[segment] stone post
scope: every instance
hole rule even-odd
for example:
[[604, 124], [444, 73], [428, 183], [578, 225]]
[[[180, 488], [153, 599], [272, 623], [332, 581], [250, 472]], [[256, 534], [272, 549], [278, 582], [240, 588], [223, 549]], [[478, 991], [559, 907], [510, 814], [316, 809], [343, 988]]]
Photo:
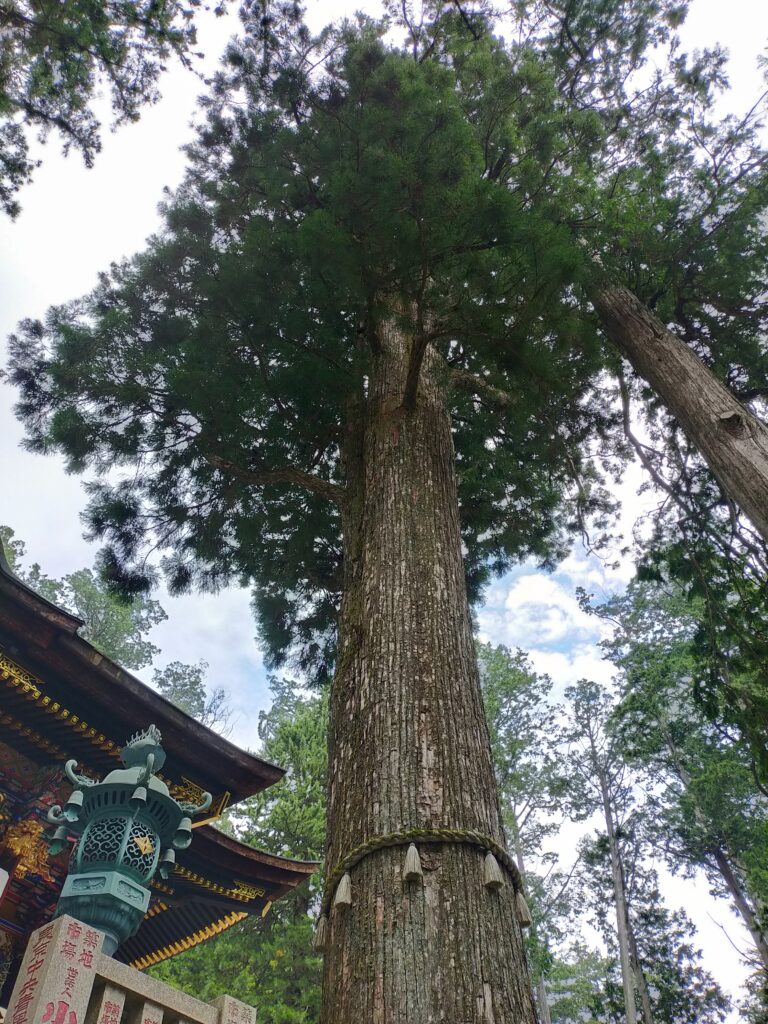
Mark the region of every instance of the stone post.
[[84, 1024], [95, 976], [96, 959], [100, 955], [104, 934], [68, 916], [61, 916], [33, 933], [25, 953], [20, 970], [5, 1016], [5, 1024]]
[[232, 997], [223, 994], [212, 1003], [206, 1003], [117, 961], [102, 951], [105, 937], [104, 933], [68, 916], [61, 916], [34, 932], [29, 941], [3, 1024], [165, 1024], [256, 1024], [256, 1009]]
[[219, 1024], [256, 1024], [256, 1009], [228, 995], [221, 995], [210, 1003], [219, 1010]]
[[163, 1024], [164, 1012], [162, 1007], [149, 1000], [145, 1000], [138, 1003], [134, 1010], [133, 1014], [129, 1019], [128, 1024]]
[[124, 1007], [126, 995], [124, 991], [106, 982], [102, 987], [90, 1004], [85, 1024], [120, 1024]]

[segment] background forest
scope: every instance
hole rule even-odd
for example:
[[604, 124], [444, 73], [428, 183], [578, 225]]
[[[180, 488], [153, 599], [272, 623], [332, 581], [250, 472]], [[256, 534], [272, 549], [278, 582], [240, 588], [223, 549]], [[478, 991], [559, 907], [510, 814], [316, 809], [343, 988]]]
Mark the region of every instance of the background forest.
[[[476, 121], [491, 124], [484, 183], [508, 174], [509, 191], [532, 196], [533, 221], [512, 220], [536, 258], [519, 275], [526, 320], [483, 388], [469, 370], [492, 350], [448, 352], [454, 382], [476, 389], [457, 403], [460, 481], [470, 588], [488, 599], [477, 615], [482, 689], [509, 842], [518, 860], [533, 915], [527, 950], [543, 1021], [709, 1022], [728, 1019], [768, 1020], [766, 721], [766, 540], [740, 512], [738, 499], [710, 474], [694, 442], [637, 371], [603, 342], [588, 305], [595, 262], [628, 284], [760, 424], [766, 413], [765, 172], [760, 103], [725, 114], [726, 63], [716, 46], [689, 54], [674, 41], [685, 11], [674, 4], [579, 4], [577, 15], [554, 3], [514, 12], [552, 61], [524, 60], [514, 85], [528, 98], [509, 138], [495, 128], [492, 102], [507, 95], [490, 50], [472, 65], [473, 11], [459, 7], [449, 46]], [[12, 351], [32, 448], [65, 451], [71, 469], [134, 457], [144, 439], [99, 429], [134, 398], [89, 372], [74, 380], [50, 354], [53, 337], [65, 356], [129, 328], [132, 315], [143, 316], [146, 283], [178, 275], [152, 303], [183, 304], [189, 262], [203, 266], [219, 232], [238, 234], [238, 190], [253, 170], [243, 159], [246, 128], [228, 106], [236, 90], [264, 88], [255, 54], [274, 44], [256, 7], [245, 13], [252, 43], [231, 48], [190, 156], [195, 169], [165, 208], [167, 240], [139, 261], [115, 266], [91, 298], [24, 324]], [[316, 504], [288, 569], [296, 583], [309, 562], [322, 581], [284, 602], [261, 580], [254, 599], [273, 669], [271, 707], [259, 721], [262, 754], [290, 768], [285, 782], [232, 814], [225, 826], [267, 850], [314, 859], [323, 853], [330, 605], [317, 598], [332, 576], [333, 542], [320, 559], [309, 542], [333, 536], [333, 519]], [[277, 1023], [317, 1021], [320, 963], [310, 944], [320, 894], [319, 879], [270, 914], [158, 968], [160, 976], [207, 999], [225, 989], [260, 1006], [261, 1019]], [[84, 617], [90, 640], [131, 669], [147, 671], [159, 652], [147, 635], [166, 615], [147, 594], [118, 604], [103, 581], [105, 575], [140, 585], [129, 564], [137, 542], [137, 510], [103, 480], [91, 488], [90, 527], [117, 542], [95, 567], [53, 579], [29, 562], [10, 532], [3, 538], [29, 583]], [[708, 888], [748, 969], [748, 989], [730, 1001], [683, 905]], [[222, 688], [206, 688], [205, 665], [170, 661], [151, 681], [187, 711], [219, 729], [240, 728]], [[250, 565], [217, 563], [211, 545], [160, 473], [146, 491], [189, 533], [211, 582], [248, 577]], [[268, 452], [286, 447], [309, 459], [329, 492], [338, 476], [327, 446], [333, 423], [317, 422], [312, 452], [297, 441], [290, 426], [261, 438]], [[460, 227], [473, 237], [509, 211], [491, 188], [475, 187], [463, 165], [454, 185], [476, 218]], [[502, 591], [489, 578], [519, 561], [551, 569], [568, 557], [581, 589], [552, 601], [551, 577], [516, 568]], [[646, 515], [628, 541], [615, 527], [621, 478], [644, 481]], [[444, 78], [422, 79], [403, 64], [388, 70], [419, 102], [451, 103]], [[317, 215], [290, 256], [328, 265], [328, 222]], [[509, 270], [466, 245], [447, 274], [498, 278]], [[296, 8], [281, 6], [275, 38], [312, 49]], [[290, 108], [293, 63], [268, 67], [270, 102]], [[281, 379], [306, 410], [331, 378], [295, 379]], [[211, 399], [207, 376], [169, 377], [200, 406]], [[513, 430], [496, 429], [495, 414], [510, 403], [502, 385], [520, 381]], [[580, 656], [559, 649], [561, 614], [581, 630]], [[486, 340], [499, 329], [494, 317], [472, 309], [470, 327]], [[535, 593], [526, 622], [512, 623], [515, 589]], [[517, 489], [517, 521], [498, 524], [510, 479]], [[270, 204], [281, 211], [284, 181], [277, 172], [267, 183]], [[215, 300], [230, 304], [241, 285], [224, 274]], [[102, 406], [82, 416], [70, 396], [80, 389]], [[272, 557], [251, 523], [249, 559]], [[312, 207], [313, 181], [291, 198], [292, 211]], [[471, 138], [449, 118], [449, 155]], [[182, 561], [171, 562], [169, 577], [177, 591], [189, 583]], [[385, 256], [400, 266], [413, 247], [407, 238]], [[334, 286], [354, 291], [351, 256]], [[279, 526], [259, 509], [260, 527], [281, 542]], [[336, 76], [356, 82], [360, 52]], [[473, 74], [492, 85], [479, 101], [470, 88]], [[699, 879], [673, 900], [670, 879]], [[177, 429], [167, 391], [162, 430]], [[12, 180], [5, 204], [12, 211], [23, 170]], [[289, 634], [296, 648], [292, 664], [279, 664]], [[229, 489], [217, 528], [231, 528]], [[427, 194], [423, 214], [439, 223], [439, 208]], [[375, 117], [360, 132], [397, 130]], [[547, 304], [556, 324], [551, 338], [540, 319]], [[405, 9], [415, 51], [425, 43]], [[441, 259], [446, 239], [437, 231], [429, 243]], [[219, 205], [209, 224], [199, 197]], [[342, 235], [331, 240], [335, 258], [344, 251]], [[173, 36], [184, 58], [189, 38]], [[285, 523], [299, 506], [282, 506]], [[541, 273], [541, 291], [525, 292]], [[597, 640], [600, 656], [583, 654]]]
[[[525, 652], [478, 642], [484, 699], [509, 842], [523, 874], [534, 922], [528, 933], [529, 962], [543, 1021], [603, 1024], [626, 1020], [615, 903], [623, 900], [627, 913], [626, 941], [642, 1024], [690, 1024], [738, 1019], [764, 1022], [768, 947], [764, 919], [768, 890], [768, 802], [739, 736], [712, 723], [697, 704], [690, 684], [702, 667], [695, 643], [702, 605], [689, 602], [678, 587], [635, 581], [620, 595], [596, 606], [583, 599], [587, 611], [609, 624], [601, 648], [614, 678], [611, 686], [584, 679], [562, 691], [548, 675], [535, 672]], [[274, 906], [266, 920], [254, 919], [152, 969], [158, 977], [206, 1000], [226, 992], [259, 1006], [261, 1017], [272, 1024], [310, 1024], [318, 1019], [321, 959], [311, 948], [320, 894], [320, 873], [309, 884]], [[272, 681], [272, 708], [260, 714], [260, 754], [289, 769], [284, 781], [233, 809], [220, 826], [262, 849], [302, 859], [322, 859], [324, 846], [327, 701], [288, 679]], [[8, 527], [0, 527], [0, 538], [16, 572], [39, 592], [85, 619], [84, 635], [107, 655], [138, 671], [162, 655], [147, 636], [166, 613], [156, 600], [137, 599], [129, 606], [114, 598], [92, 570], [82, 570], [56, 581], [27, 560], [25, 546]], [[660, 887], [660, 875], [705, 880], [747, 967], [746, 989], [735, 1000], [717, 983], [717, 967], [703, 955], [695, 927], [673, 889]], [[232, 728], [226, 692], [206, 683], [206, 665], [176, 662], [153, 671], [152, 684], [181, 708], [219, 732]]]

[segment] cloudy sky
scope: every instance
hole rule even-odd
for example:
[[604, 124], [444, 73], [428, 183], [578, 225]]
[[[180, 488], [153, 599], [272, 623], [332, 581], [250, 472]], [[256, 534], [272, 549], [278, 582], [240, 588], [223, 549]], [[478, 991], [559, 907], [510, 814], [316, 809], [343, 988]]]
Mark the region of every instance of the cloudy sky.
[[[145, 113], [139, 123], [105, 135], [103, 149], [93, 170], [86, 170], [78, 156], [63, 159], [54, 140], [41, 153], [43, 164], [21, 196], [23, 211], [15, 222], [0, 219], [0, 348], [20, 318], [42, 316], [49, 305], [69, 300], [91, 289], [98, 271], [141, 248], [145, 239], [159, 224], [156, 208], [164, 186], [174, 187], [183, 174], [184, 158], [179, 147], [191, 137], [190, 121], [202, 83], [192, 75], [178, 68], [165, 75], [162, 102]], [[580, 611], [574, 592], [579, 585], [605, 595], [624, 585], [631, 572], [629, 565], [610, 570], [592, 558], [577, 552], [549, 576], [526, 565], [493, 584], [477, 617], [482, 638], [528, 649], [536, 667], [551, 674], [559, 689], [583, 676], [607, 682], [611, 674], [597, 651], [600, 624]], [[91, 564], [95, 552], [83, 539], [79, 515], [85, 503], [80, 480], [66, 475], [59, 459], [31, 455], [20, 448], [21, 431], [12, 414], [13, 392], [0, 382], [0, 522], [11, 526], [27, 543], [29, 555], [54, 577]], [[174, 659], [209, 662], [211, 683], [227, 688], [238, 716], [234, 740], [254, 747], [257, 711], [270, 703], [265, 674], [256, 643], [247, 592], [229, 590], [216, 595], [161, 599], [170, 617], [151, 637], [163, 650], [159, 665]], [[723, 42], [732, 53], [730, 103], [736, 111], [751, 107], [759, 87], [755, 56], [768, 42], [768, 4], [763, 0], [694, 0], [683, 38], [687, 49]], [[744, 975], [732, 944], [744, 941], [728, 911], [708, 898], [705, 886], [666, 881], [669, 900], [683, 903], [697, 922], [709, 965], [722, 983], [733, 989]], [[235, 25], [232, 19], [207, 19], [200, 25], [200, 43], [211, 69]], [[317, 23], [375, 3], [310, 2], [310, 12]], [[629, 528], [641, 509], [635, 493], [641, 476], [631, 471], [623, 488], [625, 525]]]

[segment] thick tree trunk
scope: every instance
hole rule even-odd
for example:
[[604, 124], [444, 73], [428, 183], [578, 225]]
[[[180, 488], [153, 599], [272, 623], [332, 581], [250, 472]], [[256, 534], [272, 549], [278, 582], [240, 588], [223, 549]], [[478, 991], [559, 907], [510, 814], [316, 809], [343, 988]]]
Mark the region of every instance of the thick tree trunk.
[[[616, 909], [617, 931], [620, 959], [620, 965], [625, 1004], [626, 1024], [637, 1024], [638, 1020], [635, 996], [635, 979], [631, 961], [628, 912], [623, 873], [613, 819], [613, 812], [607, 782], [600, 772], [599, 777], [605, 824], [608, 837], [613, 890]], [[597, 756], [594, 762], [597, 766]]]
[[[331, 696], [328, 841], [327, 864], [329, 872], [353, 848], [370, 838], [408, 828], [445, 826], [477, 830], [503, 842], [486, 722], [483, 711], [462, 565], [452, 439], [434, 354], [427, 350], [414, 410], [401, 410], [411, 341], [390, 322], [379, 330], [380, 353], [374, 359], [362, 421], [350, 425], [344, 456], [350, 497], [344, 512], [345, 584], [340, 627], [340, 656]], [[402, 881], [405, 847], [377, 849], [352, 869], [352, 906], [332, 913], [324, 973], [322, 1023], [330, 1024], [534, 1024], [535, 1015], [511, 883], [495, 893], [483, 887], [483, 852], [464, 843], [420, 847], [424, 884]]]
[[678, 338], [626, 287], [604, 284], [593, 290], [592, 299], [607, 336], [638, 373], [656, 390], [731, 499], [745, 512], [763, 538], [768, 542], [768, 427], [743, 406], [686, 345]]

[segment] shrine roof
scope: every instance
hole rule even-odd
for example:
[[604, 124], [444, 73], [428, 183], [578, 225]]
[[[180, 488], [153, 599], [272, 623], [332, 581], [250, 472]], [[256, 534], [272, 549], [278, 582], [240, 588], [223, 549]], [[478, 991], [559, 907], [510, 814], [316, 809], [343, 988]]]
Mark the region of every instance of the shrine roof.
[[318, 864], [279, 857], [248, 847], [213, 827], [205, 826], [195, 832], [193, 843], [185, 853], [183, 866], [178, 864], [166, 883], [153, 884], [152, 900], [148, 914], [136, 936], [126, 941], [117, 951], [116, 958], [142, 969], [187, 949], [252, 915], [265, 916], [274, 901], [286, 894], [315, 870]]
[[192, 846], [178, 854], [178, 861], [167, 881], [153, 881], [150, 907], [138, 933], [119, 948], [115, 957], [142, 969], [193, 946], [255, 914], [265, 915], [272, 903], [308, 877], [318, 865], [277, 856], [249, 847], [209, 824], [229, 805], [268, 787], [283, 776], [284, 770], [243, 750], [199, 723], [98, 651], [77, 633], [83, 621], [42, 597], [13, 575], [0, 546], [0, 859], [12, 874], [0, 908], [0, 929], [22, 937], [51, 917], [66, 873], [68, 852], [49, 857], [43, 839], [46, 811], [53, 803], [65, 801], [67, 788], [61, 769], [66, 760], [74, 758], [83, 774], [100, 777], [119, 765], [119, 751], [131, 734], [153, 723], [160, 729], [167, 760], [162, 776], [174, 797], [197, 802], [201, 790], [209, 790], [215, 798], [204, 820], [195, 819]]
[[39, 699], [30, 698], [31, 690], [20, 691], [28, 706], [24, 725], [34, 724], [35, 730], [98, 773], [113, 769], [118, 750], [134, 731], [153, 723], [161, 730], [169, 766], [181, 785], [181, 778], [215, 794], [227, 794], [230, 805], [275, 783], [285, 774], [281, 768], [244, 750], [196, 721], [130, 673], [105, 656], [78, 634], [83, 621], [39, 595], [11, 571], [0, 544], [0, 673], [3, 654], [38, 679]]

